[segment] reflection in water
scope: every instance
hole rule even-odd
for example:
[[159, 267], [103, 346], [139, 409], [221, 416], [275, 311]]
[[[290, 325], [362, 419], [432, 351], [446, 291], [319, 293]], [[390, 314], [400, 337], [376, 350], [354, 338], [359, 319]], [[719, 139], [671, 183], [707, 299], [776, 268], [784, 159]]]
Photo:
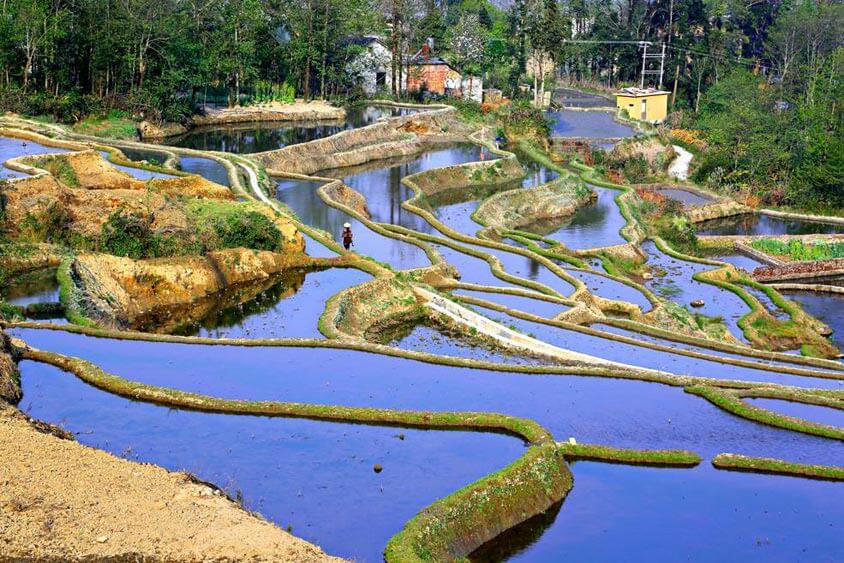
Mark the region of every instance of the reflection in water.
[[574, 485], [551, 527], [527, 549], [512, 555], [509, 561], [556, 562], [564, 560], [585, 561], [642, 561], [668, 562], [686, 558], [702, 561], [786, 561], [817, 560], [840, 561], [844, 558], [844, 545], [841, 541], [839, 524], [844, 518], [844, 505], [841, 501], [840, 483], [716, 470], [705, 463], [694, 469], [647, 468], [580, 461], [573, 464]]
[[697, 224], [698, 235], [776, 235], [821, 234], [844, 233], [844, 226], [826, 223], [786, 219], [760, 214], [744, 214], [731, 217], [702, 222]]
[[0, 298], [13, 305], [22, 306], [38, 303], [54, 303], [59, 301], [59, 286], [56, 276], [56, 269], [48, 268], [26, 273], [18, 274], [4, 281], [6, 285], [0, 287]]
[[163, 164], [167, 158], [166, 154], [158, 151], [141, 149], [118, 147], [125, 156], [135, 162], [144, 161], [151, 163]]
[[550, 111], [545, 113], [546, 118], [551, 121], [551, 137], [578, 137], [603, 139], [635, 136], [635, 130], [629, 126], [621, 124], [615, 121], [612, 114], [608, 112], [558, 111]]
[[561, 242], [567, 247], [576, 250], [624, 244], [625, 240], [619, 232], [626, 224], [626, 220], [621, 213], [615, 199], [619, 191], [597, 186], [588, 185], [598, 195], [595, 201], [580, 209], [572, 216], [554, 222], [546, 221], [536, 222], [521, 229]]
[[324, 310], [326, 301], [341, 290], [367, 281], [371, 276], [357, 270], [337, 268], [308, 273], [302, 270], [285, 271], [278, 283], [249, 301], [226, 307], [220, 306], [212, 310], [200, 321], [181, 328], [180, 334], [219, 338], [288, 338], [299, 337], [318, 338], [322, 336], [318, 329], [318, 321]]
[[346, 120], [312, 121], [299, 122], [292, 126], [290, 122], [275, 122], [217, 125], [197, 128], [184, 135], [165, 140], [166, 144], [186, 148], [245, 154], [269, 151], [330, 136], [345, 130], [371, 125], [381, 118], [405, 115], [419, 111], [411, 108], [398, 108], [375, 106], [358, 106], [347, 110]]
[[62, 153], [72, 152], [67, 149], [42, 145], [33, 141], [8, 137], [0, 137], [0, 180], [11, 178], [18, 178], [28, 176], [26, 173], [18, 172], [7, 167], [3, 164], [8, 160], [23, 156], [30, 156], [43, 154]]
[[[485, 563], [511, 560], [526, 552], [541, 539], [543, 535], [554, 523], [564, 503], [560, 502], [554, 505], [546, 511], [530, 518], [514, 527], [497, 536], [477, 549], [468, 556], [469, 561], [475, 563]], [[533, 556], [527, 559], [534, 560]]]
[[183, 171], [199, 175], [211, 181], [224, 186], [230, 186], [230, 181], [226, 167], [218, 162], [208, 158], [182, 156], [180, 159], [180, 167]]
[[830, 338], [832, 342], [839, 350], [844, 351], [844, 294], [788, 291], [784, 290], [780, 292], [789, 299], [798, 302], [807, 313], [822, 321], [834, 331]]

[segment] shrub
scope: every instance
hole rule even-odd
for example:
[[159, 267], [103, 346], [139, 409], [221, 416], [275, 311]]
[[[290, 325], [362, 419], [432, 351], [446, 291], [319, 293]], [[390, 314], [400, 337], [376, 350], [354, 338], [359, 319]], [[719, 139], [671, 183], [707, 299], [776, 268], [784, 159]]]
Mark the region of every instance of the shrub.
[[159, 256], [161, 252], [161, 244], [160, 237], [152, 230], [152, 217], [139, 213], [117, 211], [111, 214], [101, 230], [100, 245], [102, 251], [118, 256], [138, 259]]
[[282, 245], [282, 237], [281, 233], [272, 221], [264, 215], [255, 211], [249, 211], [230, 214], [214, 223], [214, 228], [223, 248], [243, 247], [261, 250], [280, 250]]
[[40, 212], [28, 213], [22, 222], [21, 227], [22, 234], [37, 241], [60, 244], [68, 242], [70, 238], [69, 225], [71, 221], [69, 214], [63, 205], [57, 201], [51, 203]]

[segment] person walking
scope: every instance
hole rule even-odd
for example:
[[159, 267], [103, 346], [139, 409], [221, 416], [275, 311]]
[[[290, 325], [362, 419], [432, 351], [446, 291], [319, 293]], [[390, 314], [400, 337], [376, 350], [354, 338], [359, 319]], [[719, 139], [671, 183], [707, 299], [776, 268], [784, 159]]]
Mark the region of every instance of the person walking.
[[342, 239], [343, 245], [346, 250], [349, 250], [352, 245], [353, 247], [353, 234], [351, 228], [351, 224], [347, 222], [343, 226]]

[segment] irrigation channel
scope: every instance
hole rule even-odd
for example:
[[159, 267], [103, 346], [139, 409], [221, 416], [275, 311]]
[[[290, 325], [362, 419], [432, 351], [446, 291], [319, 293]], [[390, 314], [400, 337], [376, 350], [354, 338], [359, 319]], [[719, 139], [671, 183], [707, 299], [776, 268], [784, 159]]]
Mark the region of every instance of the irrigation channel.
[[[31, 417], [64, 426], [81, 442], [130, 459], [191, 472], [243, 500], [244, 505], [332, 554], [360, 561], [380, 561], [410, 520], [427, 506], [545, 446], [529, 432], [500, 426], [409, 421], [413, 412], [446, 413], [496, 413], [534, 422], [557, 441], [639, 450], [687, 450], [703, 458], [697, 467], [643, 467], [617, 454], [565, 454], [574, 484], [566, 497], [463, 555], [474, 561], [617, 560], [630, 557], [661, 561], [693, 552], [698, 559], [795, 560], [844, 560], [844, 486], [838, 481], [720, 470], [709, 463], [723, 452], [813, 465], [844, 466], [844, 369], [837, 361], [751, 350], [742, 319], [754, 310], [741, 296], [698, 275], [731, 264], [748, 271], [759, 264], [744, 255], [728, 254], [706, 262], [667, 251], [659, 241], [633, 241], [654, 276], [644, 279], [617, 273], [596, 249], [628, 244], [630, 227], [620, 191], [583, 174], [596, 197], [567, 220], [491, 235], [475, 214], [481, 201], [507, 191], [537, 189], [581, 174], [516, 152], [525, 174], [499, 185], [418, 197], [419, 178], [430, 172], [515, 158], [485, 143], [463, 141], [436, 144], [416, 153], [311, 175], [273, 178], [261, 198], [294, 212], [306, 232], [307, 252], [319, 257], [345, 254], [336, 243], [344, 223], [352, 222], [357, 252], [408, 278], [446, 261], [460, 276], [438, 290], [455, 304], [541, 342], [595, 358], [597, 363], [567, 365], [529, 349], [509, 349], [431, 319], [404, 326], [373, 344], [325, 333], [326, 304], [377, 278], [371, 269], [343, 268], [287, 273], [247, 304], [221, 306], [170, 336], [71, 328], [52, 315], [8, 327], [7, 332], [36, 349], [87, 361], [119, 379], [79, 376], [35, 355], [22, 362], [23, 409]], [[343, 124], [203, 130], [177, 141], [180, 168], [230, 187], [249, 181], [219, 158], [220, 153], [243, 155], [309, 141], [416, 110], [363, 108]], [[634, 319], [662, 308], [665, 302], [721, 321], [729, 336], [721, 343], [648, 328]], [[836, 226], [759, 217], [703, 226], [704, 233], [719, 235], [833, 232]], [[5, 300], [20, 306], [59, 300], [54, 271], [43, 271], [4, 287]], [[600, 140], [629, 133], [603, 113], [563, 112], [554, 129]], [[787, 293], [833, 329], [832, 342], [842, 345], [844, 300], [835, 294]], [[223, 398], [231, 408], [193, 408], [179, 400], [149, 401], [123, 384], [174, 389], [173, 395]], [[365, 198], [366, 213], [329, 197], [323, 188], [338, 180]], [[2, 137], [0, 158], [57, 151], [49, 147]], [[165, 162], [169, 147], [121, 147], [129, 159]], [[585, 302], [604, 304], [616, 313], [578, 323]], [[246, 405], [280, 405], [283, 416], [260, 416]], [[769, 309], [779, 308], [764, 291], [756, 291], [754, 301]], [[147, 172], [122, 166], [140, 179]]]

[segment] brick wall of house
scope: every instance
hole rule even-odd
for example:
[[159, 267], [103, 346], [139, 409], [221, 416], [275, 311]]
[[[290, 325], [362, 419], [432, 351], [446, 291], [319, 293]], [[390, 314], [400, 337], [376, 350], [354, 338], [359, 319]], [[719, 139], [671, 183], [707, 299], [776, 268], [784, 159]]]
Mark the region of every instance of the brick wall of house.
[[415, 65], [410, 67], [407, 83], [409, 91], [415, 91], [420, 90], [423, 84], [426, 84], [428, 91], [439, 94], [445, 94], [445, 82], [446, 76], [450, 69], [447, 65], [441, 64], [437, 65]]

